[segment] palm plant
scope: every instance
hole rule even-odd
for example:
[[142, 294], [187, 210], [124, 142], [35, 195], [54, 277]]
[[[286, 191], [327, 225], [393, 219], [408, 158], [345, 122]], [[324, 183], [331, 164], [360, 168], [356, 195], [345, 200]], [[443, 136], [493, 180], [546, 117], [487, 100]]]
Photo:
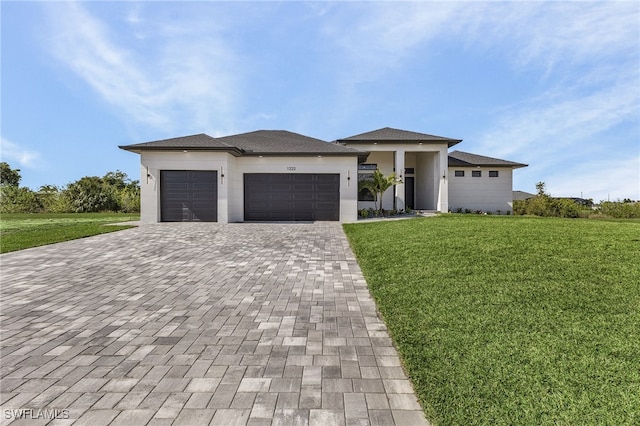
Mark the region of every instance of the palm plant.
[[378, 199], [380, 204], [378, 211], [382, 212], [382, 198], [385, 192], [392, 186], [402, 183], [402, 180], [393, 173], [387, 176], [383, 175], [379, 169], [376, 169], [370, 177], [359, 182], [359, 190], [366, 189], [370, 191], [374, 196], [375, 207], [378, 207]]

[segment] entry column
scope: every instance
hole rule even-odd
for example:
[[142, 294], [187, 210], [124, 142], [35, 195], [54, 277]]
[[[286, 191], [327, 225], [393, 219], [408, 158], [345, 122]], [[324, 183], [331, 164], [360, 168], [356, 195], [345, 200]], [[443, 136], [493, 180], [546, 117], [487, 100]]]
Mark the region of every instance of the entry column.
[[448, 209], [448, 153], [446, 148], [440, 148], [437, 161], [439, 167], [438, 168], [438, 178], [439, 182], [437, 195], [438, 193], [437, 209], [438, 211], [447, 213]]
[[404, 181], [405, 159], [405, 150], [399, 150], [395, 152], [395, 170], [396, 176], [402, 180], [402, 183], [395, 185], [395, 208], [398, 210], [405, 210], [405, 190]]

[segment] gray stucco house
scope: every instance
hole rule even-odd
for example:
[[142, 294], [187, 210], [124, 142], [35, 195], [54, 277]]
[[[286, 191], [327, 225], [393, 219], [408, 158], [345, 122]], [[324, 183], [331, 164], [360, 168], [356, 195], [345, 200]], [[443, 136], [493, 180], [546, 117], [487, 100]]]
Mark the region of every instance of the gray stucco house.
[[328, 142], [283, 130], [263, 130], [217, 138], [201, 134], [122, 146], [121, 149], [140, 154], [141, 164], [141, 220], [146, 223], [166, 221], [214, 221], [221, 222], [266, 221], [293, 221], [304, 220], [353, 222], [357, 220], [359, 209], [373, 207], [372, 195], [358, 191], [358, 180], [365, 178], [377, 168], [385, 174], [396, 172], [403, 182], [383, 194], [384, 208], [442, 211], [458, 208], [464, 208], [506, 212], [512, 210], [512, 172], [525, 164], [457, 151], [448, 151], [462, 140], [391, 128], [381, 129]]

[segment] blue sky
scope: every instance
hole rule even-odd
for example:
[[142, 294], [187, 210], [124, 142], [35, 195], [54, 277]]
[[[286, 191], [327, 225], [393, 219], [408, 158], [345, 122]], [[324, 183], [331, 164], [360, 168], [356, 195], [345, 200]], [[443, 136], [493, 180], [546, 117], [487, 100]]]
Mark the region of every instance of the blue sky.
[[1, 157], [13, 167], [21, 169], [22, 185], [37, 189], [44, 184], [64, 185], [85, 176], [99, 176], [118, 169], [139, 180], [139, 157], [116, 146], [199, 133], [221, 136], [262, 129], [285, 129], [329, 141], [388, 126], [460, 139], [459, 150], [530, 164], [514, 172], [514, 188], [535, 193], [535, 182], [544, 181], [550, 194], [558, 196], [582, 196], [596, 200], [640, 197], [640, 3], [636, 1], [610, 2], [171, 2], [1, 2], [2, 35]]

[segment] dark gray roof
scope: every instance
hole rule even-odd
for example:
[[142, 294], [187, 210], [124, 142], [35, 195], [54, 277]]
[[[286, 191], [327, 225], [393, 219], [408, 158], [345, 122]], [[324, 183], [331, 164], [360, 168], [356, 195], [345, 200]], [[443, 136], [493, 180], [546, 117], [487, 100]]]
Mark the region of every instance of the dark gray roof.
[[173, 138], [122, 146], [118, 146], [122, 149], [135, 152], [146, 150], [207, 150], [230, 151], [240, 154], [238, 148], [227, 144], [217, 139], [205, 134], [198, 134], [194, 135]]
[[363, 151], [334, 144], [299, 134], [280, 130], [260, 130], [252, 132], [218, 138], [214, 138], [205, 134], [200, 134], [123, 146], [119, 148], [126, 150], [136, 152], [154, 150], [191, 150], [226, 151], [236, 156], [247, 155], [325, 155], [348, 156], [358, 156], [364, 159], [369, 154]]
[[246, 154], [261, 155], [296, 154], [303, 155], [367, 155], [362, 151], [326, 142], [322, 140], [283, 130], [260, 130], [252, 132], [218, 138], [218, 140], [228, 145], [237, 147], [243, 150]]
[[462, 140], [403, 130], [386, 127], [380, 129], [368, 132], [337, 140], [340, 143], [376, 142], [401, 143], [411, 142], [426, 143], [441, 143], [446, 142], [450, 147], [462, 141]]
[[462, 167], [489, 166], [496, 167], [505, 167], [518, 168], [525, 167], [528, 165], [520, 163], [489, 157], [469, 153], [460, 151], [453, 151], [448, 154], [448, 166], [453, 167], [457, 166]]
[[512, 198], [514, 201], [517, 200], [526, 200], [530, 198], [536, 197], [536, 194], [534, 194], [522, 191], [516, 190], [517, 191], [512, 191]]

